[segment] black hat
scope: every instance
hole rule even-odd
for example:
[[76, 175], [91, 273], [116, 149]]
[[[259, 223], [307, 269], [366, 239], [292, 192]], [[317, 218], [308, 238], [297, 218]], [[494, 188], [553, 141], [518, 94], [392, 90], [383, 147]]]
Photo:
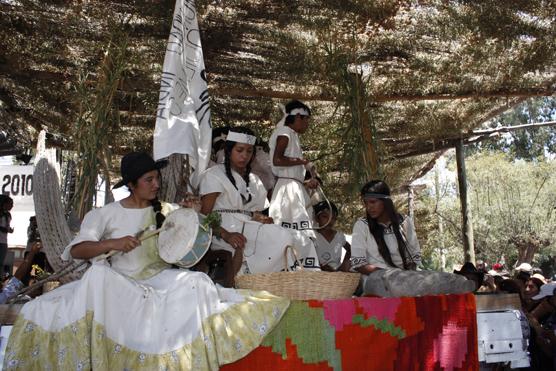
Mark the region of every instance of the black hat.
[[334, 215], [338, 216], [338, 209], [336, 205], [332, 202], [324, 201], [322, 201], [313, 206], [314, 214], [315, 216], [322, 212], [326, 210], [330, 210], [330, 207], [332, 207], [332, 211]]
[[115, 184], [113, 188], [118, 188], [140, 178], [144, 174], [150, 171], [164, 168], [167, 164], [167, 160], [162, 160], [155, 162], [149, 154], [142, 152], [132, 152], [127, 154], [122, 158], [121, 163], [120, 171], [122, 178], [119, 182]]

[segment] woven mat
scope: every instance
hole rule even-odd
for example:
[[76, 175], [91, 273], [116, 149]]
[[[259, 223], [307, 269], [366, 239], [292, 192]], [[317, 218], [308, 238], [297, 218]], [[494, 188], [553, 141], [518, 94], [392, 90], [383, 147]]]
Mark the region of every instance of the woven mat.
[[223, 366], [221, 370], [331, 370], [478, 370], [476, 315], [475, 299], [473, 294], [400, 298], [364, 298], [323, 301], [294, 301], [281, 322], [267, 337], [263, 343], [246, 357], [232, 364]]

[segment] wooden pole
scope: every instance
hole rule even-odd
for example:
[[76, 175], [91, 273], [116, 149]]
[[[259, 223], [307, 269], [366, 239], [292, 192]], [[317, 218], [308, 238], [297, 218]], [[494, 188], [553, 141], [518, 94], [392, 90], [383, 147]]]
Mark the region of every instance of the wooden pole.
[[[442, 272], [446, 271], [446, 254], [444, 238], [444, 233], [443, 220], [439, 213], [438, 215], [438, 225], [439, 241], [440, 265], [440, 269]], [[440, 199], [440, 171], [437, 164], [435, 168], [435, 188], [436, 208], [439, 209]]]
[[[466, 99], [530, 97], [551, 96], [555, 94], [554, 89], [548, 88], [541, 87], [537, 88], [525, 89], [519, 91], [496, 91], [474, 92], [455, 93], [414, 95], [378, 94], [372, 97], [374, 102], [410, 101], [408, 102], [432, 100], [433, 101]], [[255, 98], [292, 99], [299, 99], [305, 101], [337, 101], [334, 95], [324, 92], [313, 93], [303, 90], [287, 91], [279, 91], [268, 89], [258, 89], [254, 88], [250, 89], [228, 86], [210, 86], [209, 89], [212, 96], [244, 97]]]
[[468, 206], [467, 193], [467, 186], [465, 164], [465, 147], [464, 146], [463, 139], [456, 143], [456, 154], [458, 178], [459, 192], [461, 206], [462, 218], [463, 246], [464, 244], [464, 262], [471, 262], [475, 265], [475, 256], [473, 236], [473, 230], [471, 216], [471, 211]]
[[410, 185], [408, 188], [408, 214], [410, 218], [414, 221], [414, 190], [412, 186]]

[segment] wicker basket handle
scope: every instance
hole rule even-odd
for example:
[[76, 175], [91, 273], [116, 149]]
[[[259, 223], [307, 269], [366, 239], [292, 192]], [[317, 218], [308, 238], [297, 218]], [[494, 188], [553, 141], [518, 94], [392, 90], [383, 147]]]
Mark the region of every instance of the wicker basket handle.
[[288, 245], [285, 250], [284, 252], [285, 258], [285, 271], [290, 271], [288, 263], [288, 253], [289, 249], [291, 251], [293, 255], [295, 260], [298, 264], [299, 269], [297, 270], [303, 270], [303, 267], [300, 261], [299, 260], [297, 253], [294, 246]]

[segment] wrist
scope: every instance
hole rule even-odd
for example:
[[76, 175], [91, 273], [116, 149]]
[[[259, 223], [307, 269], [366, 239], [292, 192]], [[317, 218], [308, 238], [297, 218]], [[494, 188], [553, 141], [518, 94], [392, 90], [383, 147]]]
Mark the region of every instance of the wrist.
[[224, 228], [220, 227], [218, 230], [218, 237], [223, 240], [226, 241], [229, 235], [229, 234]]
[[115, 250], [115, 248], [112, 243], [112, 240], [105, 240], [101, 241], [101, 253], [106, 253], [112, 251], [110, 250]]

